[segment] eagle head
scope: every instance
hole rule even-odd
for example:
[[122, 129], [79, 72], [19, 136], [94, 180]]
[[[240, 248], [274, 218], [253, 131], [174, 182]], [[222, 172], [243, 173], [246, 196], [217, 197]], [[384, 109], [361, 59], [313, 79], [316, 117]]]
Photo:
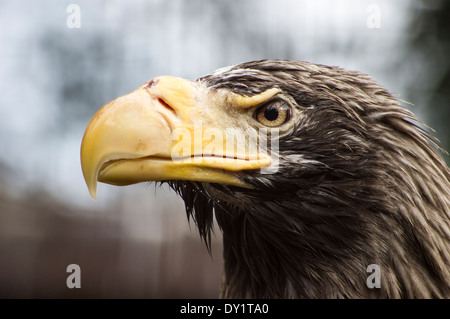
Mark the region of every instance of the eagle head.
[[[450, 277], [450, 177], [449, 170], [435, 149], [433, 138], [421, 129], [413, 113], [401, 106], [391, 93], [361, 73], [328, 66], [290, 60], [262, 60], [226, 67], [193, 81], [167, 76], [158, 77], [147, 82], [135, 91], [112, 101], [99, 110], [87, 127], [81, 147], [81, 159], [84, 176], [91, 195], [95, 198], [97, 181], [117, 185], [125, 185], [148, 181], [167, 182], [184, 200], [188, 217], [194, 220], [203, 239], [209, 248], [214, 216], [223, 234], [224, 256], [224, 277], [221, 293], [222, 297], [281, 298], [403, 298], [449, 297]], [[380, 271], [379, 286], [374, 288], [367, 284], [367, 268], [376, 264]]]

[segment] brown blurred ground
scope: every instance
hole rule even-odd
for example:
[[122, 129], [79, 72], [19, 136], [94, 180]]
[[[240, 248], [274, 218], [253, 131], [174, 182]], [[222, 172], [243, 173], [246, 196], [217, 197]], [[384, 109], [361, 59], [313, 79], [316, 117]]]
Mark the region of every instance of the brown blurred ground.
[[[192, 224], [192, 231], [176, 239], [164, 239], [160, 241], [142, 240], [125, 236], [121, 229], [121, 219], [105, 219], [103, 214], [93, 211], [83, 211], [58, 202], [43, 193], [30, 194], [22, 198], [15, 198], [4, 191], [7, 186], [3, 183], [0, 189], [0, 298], [216, 298], [218, 294], [222, 265], [220, 239], [214, 238], [212, 245], [212, 255], [210, 256]], [[65, 281], [69, 275], [66, 271], [67, 265], [75, 263], [81, 267], [81, 289], [68, 289]]]

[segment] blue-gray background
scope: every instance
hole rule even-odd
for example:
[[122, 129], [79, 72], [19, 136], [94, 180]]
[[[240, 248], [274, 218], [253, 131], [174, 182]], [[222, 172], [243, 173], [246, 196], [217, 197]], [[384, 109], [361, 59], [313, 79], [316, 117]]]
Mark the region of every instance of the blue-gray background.
[[[81, 173], [79, 149], [84, 130], [90, 119], [103, 104], [134, 89], [157, 75], [171, 75], [193, 79], [227, 65], [264, 58], [287, 58], [339, 66], [369, 74], [398, 97], [411, 103], [405, 105], [416, 113], [420, 119], [435, 128], [443, 146], [449, 150], [450, 34], [449, 1], [378, 1], [344, 0], [276, 1], [272, 0], [192, 1], [175, 0], [125, 1], [43, 1], [0, 1], [0, 297], [216, 297], [220, 281], [221, 257], [220, 232], [216, 231], [211, 257], [200, 241], [193, 225], [189, 226], [184, 215], [183, 204], [168, 188], [143, 184], [122, 188], [99, 184], [97, 202], [90, 198]], [[66, 267], [73, 262], [81, 267], [81, 289], [68, 289]], [[68, 28], [71, 12], [66, 11], [71, 3], [80, 8], [80, 28]], [[374, 15], [379, 14], [379, 25], [374, 25]]]

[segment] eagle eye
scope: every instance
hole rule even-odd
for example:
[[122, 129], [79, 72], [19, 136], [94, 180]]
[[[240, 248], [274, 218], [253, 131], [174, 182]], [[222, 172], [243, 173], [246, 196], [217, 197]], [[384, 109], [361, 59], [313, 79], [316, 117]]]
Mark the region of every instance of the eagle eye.
[[290, 119], [290, 109], [288, 105], [284, 101], [280, 100], [275, 100], [267, 103], [257, 109], [255, 115], [256, 119], [262, 124], [269, 127], [274, 127], [282, 125]]

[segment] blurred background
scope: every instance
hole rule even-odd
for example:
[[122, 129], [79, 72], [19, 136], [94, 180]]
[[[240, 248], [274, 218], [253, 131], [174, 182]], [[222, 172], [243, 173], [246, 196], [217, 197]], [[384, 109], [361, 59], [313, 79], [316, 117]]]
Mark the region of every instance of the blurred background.
[[[217, 298], [222, 268], [220, 231], [216, 230], [210, 255], [198, 235], [194, 224], [188, 225], [183, 203], [169, 188], [143, 184], [121, 188], [100, 184], [96, 202], [89, 195], [81, 172], [79, 149], [84, 131], [90, 119], [101, 106], [114, 98], [132, 91], [157, 75], [171, 75], [193, 79], [227, 65], [264, 58], [286, 58], [339, 66], [369, 74], [398, 97], [426, 123], [434, 128], [443, 148], [450, 150], [450, 1], [309, 0], [305, 1], [274, 0], [216, 1], [155, 0], [77, 1], [14, 1], [0, 0], [0, 298]], [[81, 269], [81, 289], [69, 289], [66, 285], [68, 264], [78, 264]]]

